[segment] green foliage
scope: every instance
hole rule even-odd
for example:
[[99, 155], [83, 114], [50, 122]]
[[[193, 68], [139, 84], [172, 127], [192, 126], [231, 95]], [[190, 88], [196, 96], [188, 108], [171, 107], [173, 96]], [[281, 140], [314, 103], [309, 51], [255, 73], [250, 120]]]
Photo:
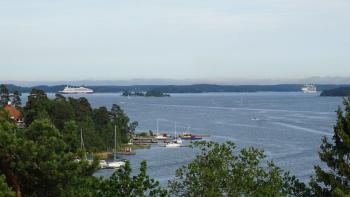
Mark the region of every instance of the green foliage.
[[10, 100], [10, 96], [9, 91], [6, 86], [7, 85], [1, 84], [0, 87], [0, 107], [3, 106], [5, 106]]
[[21, 107], [22, 103], [21, 100], [21, 96], [22, 94], [17, 90], [15, 90], [12, 96], [12, 104], [17, 108]]
[[321, 146], [321, 151], [319, 154], [321, 161], [325, 163], [329, 168], [321, 168], [321, 166], [315, 166], [316, 176], [312, 180], [310, 184], [315, 195], [318, 196], [350, 196], [350, 98], [347, 99], [344, 99], [344, 104], [345, 108], [344, 111], [340, 108], [338, 108], [337, 113], [337, 122], [334, 128], [333, 142], [329, 142], [326, 137], [323, 138]]
[[48, 116], [48, 110], [50, 106], [50, 102], [47, 96], [43, 90], [33, 88], [29, 96], [28, 95], [28, 100], [25, 107], [24, 108], [24, 120], [26, 124], [26, 125], [30, 125], [34, 120], [39, 119], [47, 118]]
[[350, 96], [350, 87], [348, 86], [344, 87], [339, 87], [334, 89], [324, 90], [321, 94], [321, 96], [342, 96], [340, 97]]
[[64, 140], [68, 147], [68, 152], [77, 152], [80, 147], [79, 145], [80, 143], [79, 139], [80, 139], [78, 126], [77, 125], [75, 122], [76, 121], [66, 121], [63, 129], [61, 132]]
[[275, 166], [273, 162], [269, 161], [262, 163], [265, 158], [263, 151], [254, 148], [242, 149], [237, 156], [235, 153], [235, 145], [231, 142], [221, 144], [213, 142], [198, 142], [194, 144], [196, 149], [199, 149], [200, 153], [191, 163], [177, 170], [175, 179], [169, 182], [170, 193], [176, 196], [286, 196], [291, 195], [300, 196], [307, 195], [304, 190], [305, 186], [296, 179], [288, 174], [283, 174], [281, 170]]
[[[64, 140], [69, 146], [68, 150], [75, 152], [77, 150], [77, 139], [80, 141], [80, 129], [83, 130], [84, 139], [87, 151], [91, 152], [111, 149], [114, 145], [114, 126], [117, 126], [117, 142], [118, 146], [129, 141], [131, 135], [138, 125], [133, 122], [129, 124], [129, 119], [120, 107], [115, 104], [110, 112], [106, 107], [101, 107], [93, 110], [87, 98], [70, 98], [66, 99], [63, 95], [59, 94], [52, 100], [48, 99], [47, 95], [41, 90], [37, 89], [33, 89], [23, 110], [25, 115], [25, 121], [26, 125], [30, 125], [34, 120], [45, 119], [49, 118], [55, 126], [63, 135]], [[70, 127], [67, 131], [67, 123], [71, 124]]]
[[69, 121], [74, 120], [74, 112], [72, 106], [68, 102], [64, 100], [60, 100], [56, 99], [48, 110], [49, 112], [50, 118], [55, 125], [59, 130], [62, 130], [64, 127], [65, 123]]
[[121, 140], [122, 138], [122, 143], [128, 143], [128, 139], [130, 138], [130, 134], [129, 121], [130, 121], [128, 117], [124, 112], [119, 105], [113, 104], [111, 109], [110, 116], [113, 124], [116, 125], [117, 130], [120, 135]]
[[109, 112], [108, 111], [106, 107], [101, 107], [99, 108], [94, 110], [93, 113], [94, 122], [98, 125], [102, 127], [106, 127], [110, 122]]
[[69, 98], [69, 102], [73, 108], [75, 113], [75, 117], [78, 123], [79, 122], [84, 122], [88, 120], [89, 119], [91, 119], [92, 115], [92, 109], [90, 104], [87, 99], [82, 97], [82, 98], [75, 99], [73, 98]]
[[97, 161], [91, 165], [86, 162], [74, 162], [74, 154], [66, 152], [67, 147], [60, 133], [52, 124], [48, 119], [34, 121], [25, 131], [14, 133], [15, 125], [7, 121], [1, 122], [0, 127], [0, 163], [1, 165], [0, 172], [6, 175], [10, 185], [17, 192], [30, 196], [59, 196], [69, 190], [73, 185], [91, 179], [95, 179], [91, 176], [97, 168]]
[[0, 197], [13, 197], [15, 196], [15, 192], [7, 185], [5, 177], [6, 176], [0, 175]]
[[128, 196], [132, 197], [153, 196], [168, 196], [167, 191], [161, 188], [158, 182], [152, 179], [148, 176], [146, 172], [147, 170], [147, 166], [145, 161], [141, 162], [140, 173], [136, 176], [131, 176], [131, 171], [132, 173], [131, 167], [128, 161], [125, 166], [117, 171], [108, 179], [102, 180], [100, 186], [100, 190], [97, 196], [104, 197], [121, 197]]

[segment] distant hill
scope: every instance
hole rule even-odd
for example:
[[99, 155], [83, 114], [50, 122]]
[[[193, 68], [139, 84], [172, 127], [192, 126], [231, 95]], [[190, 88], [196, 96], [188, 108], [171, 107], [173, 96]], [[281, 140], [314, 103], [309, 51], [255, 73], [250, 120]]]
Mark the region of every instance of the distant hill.
[[324, 90], [321, 94], [321, 96], [342, 96], [340, 97], [350, 96], [350, 86], [346, 86], [348, 87], [340, 87], [333, 89], [328, 90]]
[[[296, 92], [300, 91], [304, 84], [291, 84], [269, 85], [219, 85], [201, 84], [196, 85], [178, 85], [164, 86], [160, 86], [153, 89], [155, 90], [167, 93], [193, 93], [214, 92], [269, 92]], [[318, 90], [321, 91], [335, 88], [339, 87], [343, 87], [345, 85], [316, 85]]]
[[[120, 86], [111, 86], [113, 85], [105, 86], [84, 86], [93, 89], [97, 93], [112, 93], [128, 91], [139, 92], [146, 92], [151, 90], [166, 93], [194, 93], [217, 92], [260, 92], [258, 91], [264, 92], [268, 91], [273, 92], [296, 92], [300, 91], [304, 84], [291, 84], [269, 85], [223, 85], [201, 84], [197, 84], [195, 85], [142, 85]], [[49, 86], [44, 85], [29, 87], [24, 87], [18, 86], [11, 84], [6, 85], [10, 91], [18, 90], [23, 93], [28, 93], [34, 88], [38, 88], [43, 90], [49, 93], [56, 93], [59, 91], [64, 89], [65, 85], [61, 85]], [[321, 91], [344, 87], [350, 85], [325, 85], [316, 85], [318, 90]]]

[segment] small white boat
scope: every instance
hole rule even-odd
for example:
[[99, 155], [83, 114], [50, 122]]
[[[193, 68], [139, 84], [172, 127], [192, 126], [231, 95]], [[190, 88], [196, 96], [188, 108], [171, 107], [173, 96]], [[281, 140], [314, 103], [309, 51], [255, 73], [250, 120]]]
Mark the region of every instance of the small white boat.
[[168, 138], [167, 134], [160, 134], [159, 131], [159, 119], [156, 119], [157, 132], [155, 138], [155, 139], [160, 140], [167, 140]]
[[181, 147], [181, 144], [173, 142], [171, 142], [167, 144], [164, 146], [167, 148], [172, 148]]
[[114, 151], [114, 157], [113, 161], [109, 162], [107, 162], [106, 168], [109, 169], [119, 169], [121, 167], [125, 166], [125, 162], [120, 160], [117, 160], [116, 157], [117, 144], [115, 143], [117, 143], [116, 140], [116, 127], [115, 125], [114, 134], [114, 146], [115, 144]]
[[182, 144], [182, 142], [181, 138], [177, 138], [174, 142], [178, 144]]
[[108, 167], [108, 165], [106, 161], [104, 160], [100, 160], [99, 165], [101, 166], [99, 167], [103, 169]]
[[160, 140], [166, 140], [169, 138], [167, 136], [161, 135], [156, 135], [155, 139]]
[[175, 121], [175, 126], [174, 135], [175, 139], [171, 142], [165, 145], [165, 147], [170, 148], [181, 147], [182, 143], [182, 142], [181, 138], [176, 138], [177, 134], [176, 136], [176, 123]]
[[108, 162], [106, 168], [113, 169], [118, 169], [124, 166], [125, 166], [125, 162], [123, 161], [111, 161], [113, 162]]

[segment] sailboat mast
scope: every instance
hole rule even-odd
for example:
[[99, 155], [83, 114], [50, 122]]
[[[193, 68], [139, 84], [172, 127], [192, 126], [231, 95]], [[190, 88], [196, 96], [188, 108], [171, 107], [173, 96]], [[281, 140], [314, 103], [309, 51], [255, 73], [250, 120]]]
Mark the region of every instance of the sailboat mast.
[[83, 155], [82, 156], [83, 160], [87, 160], [87, 156], [84, 145], [83, 136], [83, 132], [81, 127], [81, 137], [80, 135], [81, 139], [81, 150]]
[[116, 142], [116, 126], [115, 124], [114, 137], [114, 160], [116, 160], [116, 145], [117, 147]]
[[157, 137], [159, 134], [159, 119], [156, 120], [157, 128]]
[[81, 129], [81, 137], [80, 135], [81, 139], [81, 150], [83, 150], [84, 146], [83, 138], [82, 131], [82, 127]]
[[175, 131], [174, 136], [175, 134], [174, 138], [176, 139], [176, 133], [177, 127], [177, 123], [175, 121]]

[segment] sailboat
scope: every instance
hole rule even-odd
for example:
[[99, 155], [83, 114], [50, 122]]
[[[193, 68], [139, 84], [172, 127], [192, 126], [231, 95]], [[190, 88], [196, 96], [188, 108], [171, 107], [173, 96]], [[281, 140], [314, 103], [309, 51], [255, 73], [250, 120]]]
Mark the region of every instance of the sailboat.
[[182, 143], [182, 141], [179, 137], [178, 139], [176, 133], [177, 127], [175, 122], [174, 140], [167, 144], [166, 145], [165, 147], [170, 148], [181, 147]]
[[120, 160], [117, 160], [116, 157], [117, 148], [116, 139], [116, 127], [115, 125], [114, 138], [114, 157], [112, 162], [108, 162], [107, 164], [107, 168], [114, 169], [118, 169], [123, 166], [125, 166], [125, 162]]
[[92, 162], [88, 160], [87, 155], [85, 148], [83, 137], [83, 132], [81, 127], [80, 138], [80, 148], [81, 152], [82, 156], [81, 154], [81, 159], [77, 158], [74, 160], [77, 162], [85, 161], [89, 161], [91, 164]]
[[192, 134], [190, 131], [190, 127], [187, 128], [187, 133], [184, 133], [181, 135], [179, 137], [184, 140], [199, 140], [203, 139], [203, 137], [199, 135]]
[[159, 134], [159, 119], [156, 120], [157, 127], [157, 131], [155, 139], [160, 140], [167, 140], [167, 136]]
[[87, 153], [86, 153], [83, 139], [83, 132], [81, 127], [81, 146], [82, 156], [82, 160], [87, 160]]

